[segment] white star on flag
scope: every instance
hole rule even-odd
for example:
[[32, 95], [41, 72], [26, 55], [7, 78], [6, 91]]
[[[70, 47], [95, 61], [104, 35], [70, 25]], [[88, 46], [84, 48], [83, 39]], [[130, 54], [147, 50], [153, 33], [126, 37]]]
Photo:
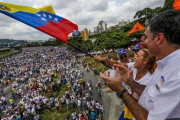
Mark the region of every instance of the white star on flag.
[[46, 14], [45, 13], [41, 14], [45, 17], [46, 17]]
[[52, 16], [50, 15], [48, 15], [51, 20], [52, 18]]
[[58, 19], [56, 18], [53, 20], [58, 21]]
[[46, 21], [46, 19], [44, 18], [42, 18], [40, 19]]
[[42, 15], [39, 14], [35, 14], [40, 17]]

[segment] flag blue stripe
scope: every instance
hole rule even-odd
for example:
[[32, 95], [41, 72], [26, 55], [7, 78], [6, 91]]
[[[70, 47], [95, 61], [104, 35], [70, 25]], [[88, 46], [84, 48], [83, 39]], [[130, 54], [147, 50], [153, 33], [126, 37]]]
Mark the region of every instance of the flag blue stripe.
[[0, 10], [0, 12], [15, 19], [24, 23], [35, 28], [39, 27], [39, 26], [43, 27], [44, 26], [50, 21], [52, 21], [56, 23], [61, 22], [59, 21], [64, 18], [61, 17], [50, 13], [44, 11], [40, 11], [35, 14], [31, 13], [24, 12], [20, 11], [13, 13], [8, 13], [10, 12]]

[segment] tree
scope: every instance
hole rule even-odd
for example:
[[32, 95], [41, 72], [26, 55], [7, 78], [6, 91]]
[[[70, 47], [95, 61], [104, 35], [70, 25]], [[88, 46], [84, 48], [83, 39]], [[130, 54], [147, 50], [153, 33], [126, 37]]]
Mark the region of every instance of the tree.
[[164, 7], [163, 6], [162, 11], [164, 11], [168, 9], [173, 9], [173, 4], [175, 0], [165, 0]]
[[134, 17], [134, 19], [137, 18], [144, 18], [144, 20], [147, 19], [151, 18], [159, 13], [168, 9], [173, 9], [173, 4], [175, 0], [165, 0], [164, 7], [163, 8], [159, 7], [154, 8], [156, 9], [146, 8], [142, 9], [144, 10], [137, 11]]
[[144, 10], [137, 11], [134, 17], [134, 19], [137, 18], [141, 18], [141, 22], [144, 23], [145, 23], [145, 20], [148, 19], [149, 19], [156, 15], [162, 11], [162, 8], [160, 7], [156, 7], [155, 9], [147, 8], [142, 9]]

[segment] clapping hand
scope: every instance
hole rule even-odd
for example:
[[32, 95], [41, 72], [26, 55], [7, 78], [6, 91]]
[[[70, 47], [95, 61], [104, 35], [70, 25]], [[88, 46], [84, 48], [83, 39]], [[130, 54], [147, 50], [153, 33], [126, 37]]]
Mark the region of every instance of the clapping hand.
[[112, 89], [114, 91], [119, 92], [123, 90], [122, 81], [120, 71], [118, 67], [116, 67], [116, 71], [117, 77], [114, 78], [108, 77], [104, 74], [106, 73], [101, 73], [100, 71], [100, 75], [103, 80], [104, 80], [108, 87]]
[[119, 92], [123, 90], [122, 82], [124, 82], [129, 85], [130, 84], [133, 82], [133, 70], [129, 70], [129, 69], [121, 65], [119, 65], [115, 64], [114, 67], [115, 68], [117, 77], [114, 78], [108, 77], [104, 74], [106, 73], [100, 73], [101, 78], [105, 81], [108, 87], [110, 88], [114, 91]]
[[120, 76], [121, 80], [121, 81], [125, 82], [128, 86], [129, 85], [134, 81], [133, 78], [133, 70], [129, 70], [128, 68], [121, 65], [115, 64], [114, 65], [114, 69], [118, 69], [117, 68], [119, 69], [119, 73], [117, 74], [120, 74], [121, 78]]

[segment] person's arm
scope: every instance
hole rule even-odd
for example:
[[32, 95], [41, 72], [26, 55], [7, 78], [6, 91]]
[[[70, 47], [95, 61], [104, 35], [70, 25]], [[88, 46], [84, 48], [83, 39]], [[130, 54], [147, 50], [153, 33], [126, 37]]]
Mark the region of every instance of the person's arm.
[[120, 63], [114, 60], [110, 60], [106, 58], [101, 57], [96, 55], [96, 57], [95, 55], [93, 59], [98, 62], [103, 61], [110, 66], [113, 66], [115, 64], [122, 65], [126, 67], [128, 67], [127, 64], [128, 63]]
[[[117, 77], [115, 78], [111, 78], [106, 76], [105, 74], [101, 73], [100, 74], [100, 75], [102, 78], [106, 83], [113, 91], [120, 92], [124, 89], [122, 85], [122, 80], [125, 81], [124, 79], [130, 79], [131, 76], [132, 78], [132, 71], [127, 71], [127, 67], [125, 70], [125, 67], [120, 68], [120, 67], [115, 66], [116, 74], [117, 72]], [[138, 120], [147, 120], [148, 112], [149, 111], [147, 111], [139, 105], [138, 104], [128, 93], [129, 92], [125, 92], [122, 97], [122, 99], [125, 104], [128, 108], [134, 117]]]
[[145, 85], [141, 85], [136, 82], [132, 79], [132, 82], [131, 83], [127, 83], [132, 90], [140, 96], [141, 96], [141, 95], [144, 90], [146, 86]]
[[132, 115], [138, 120], [147, 120], [148, 115], [148, 111], [141, 107], [128, 93], [129, 92], [127, 92], [123, 94], [122, 99], [127, 108], [131, 111]]
[[136, 80], [133, 80], [133, 70], [128, 71], [130, 70], [129, 69], [121, 65], [117, 64], [114, 65], [115, 70], [117, 68], [119, 68], [120, 72], [121, 71], [123, 76], [122, 77], [122, 81], [126, 83], [128, 85], [129, 85], [130, 88], [140, 96], [141, 96], [141, 95], [144, 90], [146, 86], [145, 85], [141, 85], [138, 83], [134, 81]]
[[107, 64], [111, 66], [113, 66], [115, 64], [122, 65], [128, 68], [128, 67], [127, 63], [121, 63], [114, 60], [111, 60], [107, 59], [106, 61], [106, 65]]

